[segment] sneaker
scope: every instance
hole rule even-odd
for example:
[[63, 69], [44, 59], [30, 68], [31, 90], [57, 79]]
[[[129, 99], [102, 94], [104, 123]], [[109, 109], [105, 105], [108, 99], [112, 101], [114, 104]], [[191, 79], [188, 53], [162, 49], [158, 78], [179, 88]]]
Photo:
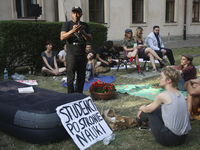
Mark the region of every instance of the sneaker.
[[160, 70], [156, 68], [157, 69], [152, 69], [152, 72], [161, 72], [161, 70]]
[[142, 75], [142, 71], [138, 71], [138, 74], [141, 75]]
[[163, 58], [160, 62], [163, 64], [165, 64], [169, 62], [164, 59]]
[[157, 69], [152, 69], [152, 72], [157, 72]]
[[157, 70], [156, 68], [157, 72], [161, 72], [161, 69], [157, 68]]

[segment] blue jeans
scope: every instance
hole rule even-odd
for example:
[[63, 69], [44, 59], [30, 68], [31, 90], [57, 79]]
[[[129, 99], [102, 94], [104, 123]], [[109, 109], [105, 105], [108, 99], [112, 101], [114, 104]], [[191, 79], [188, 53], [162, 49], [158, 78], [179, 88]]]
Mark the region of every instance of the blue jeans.
[[158, 108], [151, 113], [146, 113], [142, 112], [140, 116], [140, 119], [138, 118], [135, 119], [139, 122], [144, 121], [145, 123], [148, 119], [149, 120], [151, 127], [151, 129], [156, 140], [161, 144], [167, 146], [176, 146], [184, 143], [186, 139], [187, 135], [188, 134], [179, 136], [177, 135], [176, 135], [164, 125], [164, 124], [161, 113], [161, 106], [158, 107]]
[[182, 75], [181, 78], [178, 83], [178, 89], [182, 91], [186, 91], [186, 89], [184, 87], [185, 81]]

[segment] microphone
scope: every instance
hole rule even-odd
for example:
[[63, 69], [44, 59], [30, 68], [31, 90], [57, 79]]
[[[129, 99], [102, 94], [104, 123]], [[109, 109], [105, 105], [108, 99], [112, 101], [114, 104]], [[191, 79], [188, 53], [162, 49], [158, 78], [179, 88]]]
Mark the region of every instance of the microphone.
[[[77, 38], [81, 38], [79, 36], [79, 34], [80, 33], [76, 32], [74, 34]], [[80, 25], [80, 21], [78, 21], [78, 25]]]
[[[82, 42], [81, 36], [80, 36], [78, 32], [76, 32], [73, 34], [77, 37], [76, 40], [79, 40], [77, 41]], [[78, 25], [80, 25], [80, 21], [78, 21]], [[78, 44], [73, 44], [76, 45]]]

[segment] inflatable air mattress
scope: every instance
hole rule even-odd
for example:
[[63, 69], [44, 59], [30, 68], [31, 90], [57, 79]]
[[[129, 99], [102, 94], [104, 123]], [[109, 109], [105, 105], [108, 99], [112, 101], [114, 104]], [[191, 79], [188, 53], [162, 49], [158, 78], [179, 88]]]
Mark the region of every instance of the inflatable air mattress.
[[36, 87], [33, 87], [35, 93], [19, 93], [17, 88], [31, 87], [25, 84], [14, 81], [5, 81], [0, 83], [0, 130], [6, 131], [8, 133], [24, 139], [30, 142], [35, 143], [49, 143], [58, 141], [70, 137], [62, 125], [60, 119], [56, 113], [56, 108], [61, 105], [78, 100], [86, 98], [87, 96], [83, 94], [77, 93], [70, 94], [62, 93], [57, 92]]

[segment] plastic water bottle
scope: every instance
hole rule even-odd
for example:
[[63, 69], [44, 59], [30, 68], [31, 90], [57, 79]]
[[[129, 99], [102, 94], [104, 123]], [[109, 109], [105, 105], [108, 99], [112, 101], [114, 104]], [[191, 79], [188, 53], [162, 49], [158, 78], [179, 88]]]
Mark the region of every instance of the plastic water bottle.
[[111, 142], [115, 140], [115, 134], [112, 134], [108, 136], [109, 137], [104, 138], [103, 143], [105, 145], [109, 145], [110, 143]]
[[149, 69], [148, 66], [148, 62], [146, 62], [146, 71], [150, 70]]
[[35, 67], [33, 67], [33, 74], [35, 74]]
[[31, 73], [31, 67], [29, 67], [29, 76]]
[[8, 72], [6, 68], [5, 67], [4, 74], [4, 80], [8, 80]]

